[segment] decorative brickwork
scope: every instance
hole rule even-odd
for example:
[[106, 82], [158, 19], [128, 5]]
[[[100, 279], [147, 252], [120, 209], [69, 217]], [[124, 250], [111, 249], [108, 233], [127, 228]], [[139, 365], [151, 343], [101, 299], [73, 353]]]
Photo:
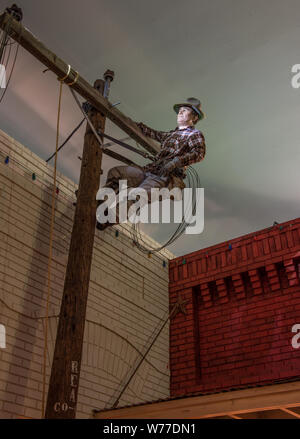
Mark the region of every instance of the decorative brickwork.
[[172, 260], [169, 267], [170, 279], [170, 306], [172, 306], [179, 291], [184, 299], [189, 300], [186, 315], [178, 315], [171, 321], [170, 336], [171, 396], [182, 395], [195, 392], [208, 392], [268, 383], [280, 380], [300, 377], [300, 349], [292, 347], [292, 339], [295, 334], [291, 331], [294, 324], [300, 324], [300, 286], [299, 282], [300, 262], [300, 218], [231, 240]]

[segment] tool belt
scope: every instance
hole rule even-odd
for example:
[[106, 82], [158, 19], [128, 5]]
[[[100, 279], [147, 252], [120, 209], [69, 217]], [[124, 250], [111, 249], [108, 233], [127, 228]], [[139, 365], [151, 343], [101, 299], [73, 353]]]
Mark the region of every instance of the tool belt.
[[[181, 189], [183, 189], [186, 187], [184, 182], [183, 180], [186, 176], [185, 172], [183, 168], [175, 168], [169, 175], [168, 177], [167, 186], [170, 191], [173, 187], [177, 187]], [[153, 172], [155, 174], [159, 175], [160, 171], [163, 167], [163, 162], [156, 164], [156, 169], [149, 172]]]

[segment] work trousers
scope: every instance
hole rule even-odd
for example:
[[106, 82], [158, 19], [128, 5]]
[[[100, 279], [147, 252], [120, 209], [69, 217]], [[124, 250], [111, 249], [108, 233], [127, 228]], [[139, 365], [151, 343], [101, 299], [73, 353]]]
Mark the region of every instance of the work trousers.
[[154, 188], [160, 188], [167, 187], [168, 183], [168, 177], [162, 177], [154, 174], [150, 172], [144, 172], [142, 168], [137, 167], [133, 166], [128, 166], [118, 166], [110, 169], [107, 175], [106, 183], [104, 187], [109, 187], [118, 190], [119, 186], [119, 180], [127, 180], [127, 184], [128, 188], [143, 188], [148, 194], [148, 199], [150, 203], [151, 189]]
[[[148, 197], [148, 203], [152, 202], [151, 201], [151, 189], [156, 188], [160, 189], [168, 186], [169, 177], [161, 177], [150, 172], [144, 172], [143, 169], [136, 166], [127, 166], [122, 165], [110, 169], [107, 175], [107, 179], [104, 187], [108, 187], [113, 189], [117, 194], [119, 191], [119, 180], [126, 180], [127, 184], [128, 190], [132, 188], [140, 188], [144, 189], [147, 193]], [[129, 200], [127, 204], [127, 212], [134, 201]], [[118, 221], [118, 215], [119, 207], [117, 204], [117, 223]]]

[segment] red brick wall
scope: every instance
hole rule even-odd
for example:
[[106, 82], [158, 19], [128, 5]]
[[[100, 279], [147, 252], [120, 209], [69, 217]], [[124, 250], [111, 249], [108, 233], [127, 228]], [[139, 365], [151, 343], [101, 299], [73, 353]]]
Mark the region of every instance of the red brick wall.
[[185, 306], [187, 314], [179, 313], [171, 320], [170, 331], [171, 396], [182, 395], [193, 392], [206, 392], [244, 387], [248, 385], [268, 383], [278, 380], [300, 377], [300, 349], [292, 348], [293, 324], [300, 324], [300, 218], [251, 234], [172, 260], [170, 264], [170, 306], [177, 302], [178, 295], [188, 301]]

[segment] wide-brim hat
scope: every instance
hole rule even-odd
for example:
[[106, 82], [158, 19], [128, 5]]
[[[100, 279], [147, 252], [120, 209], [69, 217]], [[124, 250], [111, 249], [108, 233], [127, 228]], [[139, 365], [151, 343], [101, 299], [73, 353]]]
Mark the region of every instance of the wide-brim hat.
[[185, 103], [175, 104], [173, 107], [174, 111], [178, 114], [180, 107], [187, 107], [191, 108], [198, 116], [200, 121], [201, 120], [204, 119], [206, 116], [204, 112], [202, 111], [201, 106], [201, 102], [196, 98], [188, 98], [186, 102]]

